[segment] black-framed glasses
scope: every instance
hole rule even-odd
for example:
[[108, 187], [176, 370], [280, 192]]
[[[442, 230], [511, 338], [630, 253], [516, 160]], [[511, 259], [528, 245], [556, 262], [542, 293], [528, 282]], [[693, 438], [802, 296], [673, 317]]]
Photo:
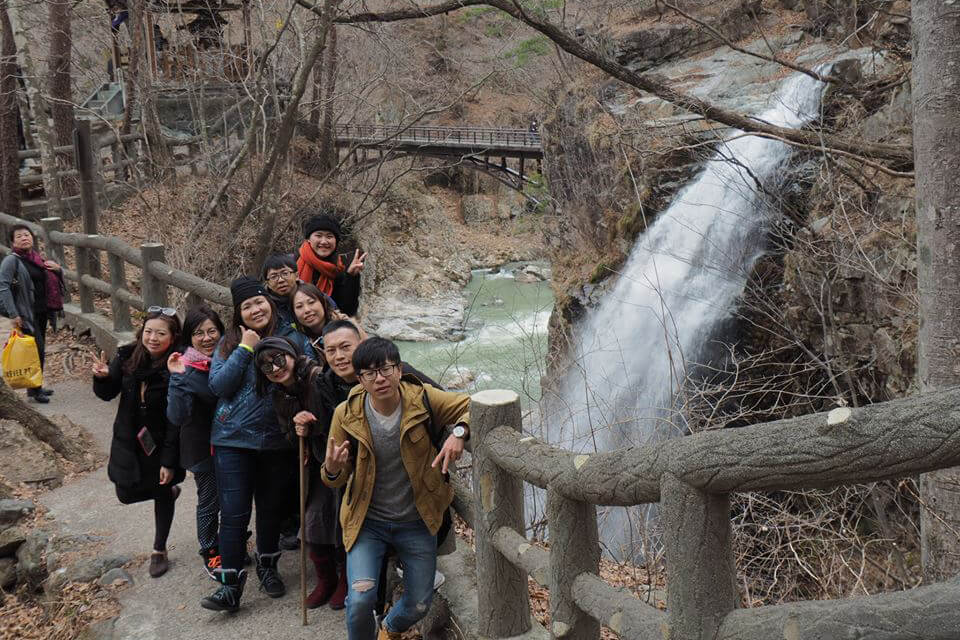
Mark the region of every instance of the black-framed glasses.
[[286, 355], [281, 352], [276, 352], [267, 359], [261, 358], [259, 365], [260, 370], [265, 374], [271, 374], [276, 370], [282, 370], [286, 365]]
[[294, 275], [295, 272], [288, 270], [282, 270], [284, 271], [277, 272], [267, 276], [266, 279], [267, 281], [276, 282], [280, 281]]
[[176, 316], [177, 312], [175, 308], [158, 306], [159, 305], [153, 305], [147, 308], [146, 312], [150, 314], [157, 313], [170, 317]]
[[378, 374], [386, 378], [392, 375], [399, 369], [400, 365], [394, 364], [386, 364], [376, 369], [366, 370], [362, 370], [358, 375], [359, 378], [367, 382], [371, 382], [375, 380]]

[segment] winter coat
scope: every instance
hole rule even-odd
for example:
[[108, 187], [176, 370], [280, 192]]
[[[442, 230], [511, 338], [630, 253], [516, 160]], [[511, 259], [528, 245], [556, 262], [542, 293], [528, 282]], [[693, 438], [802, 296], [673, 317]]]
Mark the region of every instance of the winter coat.
[[280, 296], [268, 289], [267, 293], [276, 308], [278, 313], [276, 329], [281, 330], [296, 323], [296, 319], [292, 309], [291, 301], [289, 296]]
[[[399, 383], [402, 407], [400, 453], [411, 484], [418, 513], [433, 536], [439, 531], [446, 511], [453, 500], [453, 487], [444, 478], [440, 468], [430, 466], [437, 453], [428, 429], [431, 419], [422, 397], [426, 393], [432, 412], [434, 430], [450, 424], [469, 424], [469, 395], [443, 391], [428, 384], [420, 385], [405, 379]], [[357, 445], [346, 468], [331, 480], [324, 472], [322, 481], [330, 487], [346, 486], [340, 512], [340, 520], [343, 531], [344, 546], [348, 550], [352, 547], [363, 525], [372, 496], [376, 476], [375, 459], [371, 430], [365, 415], [366, 391], [358, 384], [350, 393], [347, 401], [336, 408], [330, 430], [330, 435], [337, 445], [351, 438]]]
[[[239, 345], [226, 357], [222, 355], [219, 343], [213, 356], [209, 378], [209, 389], [219, 398], [211, 430], [211, 445], [261, 450], [289, 449], [292, 445], [281, 430], [274, 410], [271, 395], [259, 396], [256, 390], [256, 372], [253, 351]], [[304, 354], [311, 358], [315, 358], [315, 352], [306, 337], [289, 327], [274, 332], [277, 337], [287, 337], [299, 344]]]
[[346, 315], [351, 317], [356, 316], [359, 306], [359, 300], [361, 289], [361, 279], [360, 274], [352, 275], [344, 271], [335, 278], [331, 297], [335, 303], [337, 309]]
[[194, 472], [213, 471], [211, 449], [211, 428], [217, 404], [217, 398], [209, 388], [208, 379], [209, 373], [188, 365], [184, 374], [171, 373], [170, 378], [167, 405], [167, 418], [171, 423], [180, 427], [180, 462], [183, 467]]
[[19, 316], [22, 321], [24, 331], [29, 334], [33, 334], [35, 330], [34, 311], [34, 302], [35, 290], [29, 271], [23, 261], [14, 254], [8, 254], [0, 263], [0, 304], [6, 316], [13, 318]]
[[[142, 493], [147, 500], [151, 491], [159, 486], [160, 466], [175, 469], [173, 484], [181, 482], [186, 474], [178, 468], [179, 448], [179, 428], [166, 420], [168, 376], [165, 360], [159, 363], [147, 362], [133, 373], [123, 372], [123, 365], [133, 352], [134, 345], [121, 346], [109, 365], [109, 375], [104, 378], [94, 377], [93, 389], [98, 398], [108, 401], [120, 395], [119, 405], [114, 423], [108, 467], [108, 478], [117, 485], [127, 488], [129, 493]], [[156, 449], [148, 457], [136, 435], [145, 426], [156, 444]]]

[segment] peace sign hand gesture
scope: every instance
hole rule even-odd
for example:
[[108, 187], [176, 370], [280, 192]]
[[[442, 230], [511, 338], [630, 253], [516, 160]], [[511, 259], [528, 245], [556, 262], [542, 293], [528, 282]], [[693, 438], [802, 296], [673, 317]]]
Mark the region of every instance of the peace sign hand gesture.
[[99, 378], [104, 378], [109, 376], [109, 367], [105, 351], [101, 351], [98, 359], [93, 362], [92, 369], [93, 376]]
[[324, 463], [323, 464], [325, 470], [331, 476], [337, 476], [346, 467], [349, 462], [350, 454], [349, 448], [351, 443], [346, 438], [340, 445], [336, 445], [334, 438], [331, 436], [328, 440]]
[[353, 259], [347, 269], [347, 273], [350, 275], [355, 275], [362, 271], [364, 266], [364, 261], [366, 257], [366, 251], [362, 255], [359, 249], [356, 249]]

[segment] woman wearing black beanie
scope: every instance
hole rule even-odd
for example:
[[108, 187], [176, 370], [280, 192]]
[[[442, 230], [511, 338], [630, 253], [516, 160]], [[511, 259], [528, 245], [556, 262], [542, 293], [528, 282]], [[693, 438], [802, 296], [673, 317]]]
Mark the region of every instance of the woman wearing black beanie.
[[341, 227], [335, 218], [325, 213], [308, 218], [304, 226], [304, 240], [299, 249], [297, 263], [299, 280], [312, 284], [335, 301], [340, 311], [349, 316], [355, 316], [359, 307], [360, 285], [360, 274], [363, 268], [366, 254], [356, 250], [349, 265], [345, 266], [342, 258], [336, 252], [342, 236]]
[[299, 345], [305, 354], [314, 355], [312, 347], [305, 337], [288, 326], [276, 330], [277, 312], [261, 282], [246, 275], [231, 282], [231, 292], [234, 306], [232, 322], [215, 350], [210, 367], [209, 388], [218, 398], [211, 433], [221, 512], [220, 539], [221, 568], [215, 571], [215, 578], [221, 585], [215, 593], [200, 602], [204, 608], [221, 611], [237, 611], [246, 578], [243, 568], [247, 530], [252, 503], [256, 503], [256, 571], [263, 590], [271, 597], [281, 597], [287, 591], [278, 573], [280, 522], [283, 515], [284, 494], [297, 467], [290, 464], [292, 447], [281, 430], [270, 398], [260, 398], [255, 391], [257, 377], [254, 350], [261, 339], [276, 335], [288, 337]]

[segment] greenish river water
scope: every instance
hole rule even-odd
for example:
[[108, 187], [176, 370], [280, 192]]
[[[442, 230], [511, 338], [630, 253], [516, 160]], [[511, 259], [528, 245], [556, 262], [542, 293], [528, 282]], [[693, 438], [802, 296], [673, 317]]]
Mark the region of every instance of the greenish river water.
[[527, 283], [516, 280], [513, 273], [529, 263], [506, 264], [498, 270], [483, 269], [474, 271], [470, 282], [464, 291], [467, 307], [464, 340], [457, 342], [448, 341], [420, 342], [398, 341], [402, 359], [448, 387], [455, 378], [465, 375], [474, 379], [463, 388], [470, 392], [493, 388], [504, 388], [517, 391], [526, 407], [540, 400], [540, 379], [544, 375], [547, 350], [547, 323], [553, 307], [553, 297], [550, 283], [546, 281]]

